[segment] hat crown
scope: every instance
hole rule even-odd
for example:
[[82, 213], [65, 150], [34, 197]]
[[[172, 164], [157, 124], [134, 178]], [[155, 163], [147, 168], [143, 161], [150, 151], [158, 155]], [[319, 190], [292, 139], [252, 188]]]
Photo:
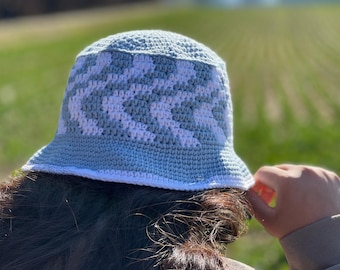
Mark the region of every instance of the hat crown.
[[159, 30], [138, 30], [136, 31], [131, 31], [120, 33], [103, 38], [95, 42], [81, 51], [77, 57], [92, 54], [96, 54], [100, 52], [109, 52], [116, 51], [125, 52], [133, 54], [144, 54], [151, 55], [166, 56], [171, 58], [192, 61], [196, 61], [208, 64], [208, 65], [225, 67], [224, 61], [213, 51], [205, 45], [183, 35], [167, 31]]
[[[150, 30], [129, 32], [108, 37], [97, 42], [88, 47], [79, 54], [70, 75], [65, 95], [57, 134], [76, 133], [88, 136], [108, 136], [115, 137], [119, 140], [133, 140], [161, 144], [165, 147], [181, 146], [186, 147], [196, 147], [209, 142], [223, 145], [226, 140], [231, 138], [232, 130], [232, 113], [226, 74], [221, 68], [222, 62], [218, 56], [205, 46], [181, 35], [167, 32]], [[205, 63], [212, 63], [219, 66], [210, 65]]]

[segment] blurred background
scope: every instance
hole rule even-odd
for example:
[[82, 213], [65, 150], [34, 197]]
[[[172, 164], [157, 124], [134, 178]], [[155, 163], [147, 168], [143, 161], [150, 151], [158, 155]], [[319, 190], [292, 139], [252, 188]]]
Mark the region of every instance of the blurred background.
[[336, 3], [340, 0], [322, 0], [324, 1], [316, 0], [143, 0], [69, 0], [32, 0], [28, 1], [24, 0], [0, 0], [0, 18], [11, 18], [21, 16], [33, 15], [60, 12], [70, 10], [76, 10], [95, 7], [127, 4], [134, 3], [161, 3], [171, 5], [196, 5], [217, 6], [230, 7], [250, 5], [273, 5], [311, 3]]
[[[99, 38], [122, 31], [137, 29], [162, 29], [178, 32], [205, 43], [226, 60], [234, 105], [234, 134], [236, 151], [245, 161], [253, 172], [261, 165], [283, 163], [303, 163], [322, 166], [340, 173], [340, 90], [340, 1], [248, 0], [165, 0], [161, 1], [85, 0], [0, 0], [0, 177], [4, 177], [23, 164], [32, 154], [51, 140], [56, 130], [60, 108], [69, 72], [79, 51]], [[253, 220], [248, 234], [229, 248], [227, 256], [240, 260], [258, 269], [288, 269], [281, 249], [277, 241], [272, 238]]]

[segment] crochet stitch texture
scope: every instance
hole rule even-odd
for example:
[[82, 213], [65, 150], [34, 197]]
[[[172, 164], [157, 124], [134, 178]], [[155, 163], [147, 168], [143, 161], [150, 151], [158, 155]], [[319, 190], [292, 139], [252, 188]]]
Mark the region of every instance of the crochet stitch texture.
[[157, 30], [143, 30], [126, 32], [106, 37], [85, 48], [78, 56], [70, 74], [63, 101], [57, 132], [51, 143], [37, 152], [23, 167], [24, 171], [31, 170], [62, 174], [72, 174], [98, 180], [133, 184], [180, 190], [195, 190], [225, 187], [233, 187], [247, 189], [254, 184], [253, 178], [242, 160], [235, 154], [233, 146], [232, 107], [228, 79], [224, 62], [211, 50], [202, 44], [182, 35], [170, 32]]

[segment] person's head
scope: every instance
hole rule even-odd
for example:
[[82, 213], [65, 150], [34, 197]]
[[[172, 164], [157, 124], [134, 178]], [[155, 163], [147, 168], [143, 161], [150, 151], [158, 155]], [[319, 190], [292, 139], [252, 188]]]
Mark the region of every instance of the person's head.
[[[245, 230], [245, 221], [251, 211], [244, 192], [254, 183], [246, 165], [238, 158], [233, 149], [232, 108], [228, 79], [224, 61], [204, 45], [184, 36], [166, 31], [148, 30], [121, 33], [99, 40], [83, 50], [78, 56], [70, 75], [63, 102], [57, 132], [52, 142], [37, 152], [23, 167], [26, 174], [2, 190], [0, 245], [6, 247], [6, 252], [0, 252], [0, 265], [3, 258], [8, 267], [26, 269], [166, 269], [223, 269], [226, 263], [222, 255], [226, 244], [235, 240]], [[20, 240], [25, 243], [18, 249], [7, 248], [17, 246]]]
[[66, 269], [70, 270], [97, 269], [128, 269], [133, 270], [150, 269], [215, 269], [226, 269], [224, 255], [227, 244], [232, 242], [245, 232], [247, 215], [251, 212], [245, 193], [237, 189], [214, 189], [203, 191], [177, 191], [144, 186], [96, 181], [76, 176], [39, 173], [29, 173], [2, 186], [0, 197], [0, 245], [0, 269]]

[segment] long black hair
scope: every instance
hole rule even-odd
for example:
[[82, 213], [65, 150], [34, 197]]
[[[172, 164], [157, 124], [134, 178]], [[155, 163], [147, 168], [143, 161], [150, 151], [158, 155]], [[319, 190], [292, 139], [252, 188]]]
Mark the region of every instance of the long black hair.
[[210, 270], [227, 269], [227, 263], [224, 256], [226, 245], [234, 241], [246, 231], [246, 221], [252, 211], [244, 191], [236, 189], [215, 189], [203, 191], [177, 191], [141, 186], [97, 181], [75, 176], [30, 172], [30, 173], [11, 178], [1, 184], [0, 193], [0, 269], [50, 270], [55, 269], [82, 269], [126, 269], [130, 270], [157, 269]]

